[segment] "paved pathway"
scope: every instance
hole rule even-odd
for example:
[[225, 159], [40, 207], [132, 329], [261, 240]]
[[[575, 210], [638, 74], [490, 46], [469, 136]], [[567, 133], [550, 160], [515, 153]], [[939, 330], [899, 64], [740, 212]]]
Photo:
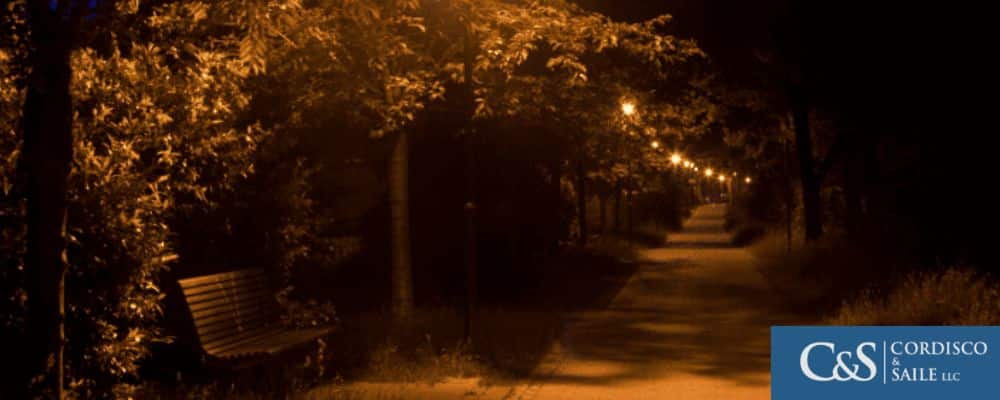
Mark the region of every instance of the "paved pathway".
[[697, 208], [682, 232], [670, 234], [668, 246], [645, 251], [641, 258], [642, 266], [606, 309], [578, 315], [570, 325], [559, 359], [552, 371], [537, 371], [548, 377], [518, 397], [528, 400], [663, 399], [681, 400], [730, 399], [769, 399], [769, 326], [789, 319], [777, 312], [776, 301], [754, 266], [754, 258], [744, 249], [729, 246], [729, 237], [723, 230], [725, 206], [710, 205]]

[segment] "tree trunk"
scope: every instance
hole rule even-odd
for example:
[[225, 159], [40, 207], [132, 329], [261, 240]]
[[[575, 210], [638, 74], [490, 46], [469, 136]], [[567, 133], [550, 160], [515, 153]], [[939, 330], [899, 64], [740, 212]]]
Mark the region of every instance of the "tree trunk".
[[563, 212], [564, 212], [561, 186], [562, 172], [562, 161], [558, 159], [551, 160], [551, 172], [550, 193], [552, 205], [554, 208], [551, 219], [549, 219], [549, 224], [550, 238], [548, 238], [553, 253], [558, 251], [558, 243], [565, 237]]
[[620, 182], [615, 185], [613, 219], [614, 217], [613, 226], [615, 232], [619, 232], [621, 225], [621, 208], [622, 204], [621, 200], [622, 194], [622, 186]]
[[632, 165], [630, 160], [627, 165], [627, 176], [628, 182], [626, 185], [626, 204], [627, 210], [626, 214], [627, 222], [627, 231], [629, 239], [631, 240], [634, 233], [634, 208], [632, 184]]
[[782, 138], [782, 150], [784, 181], [785, 218], [786, 238], [786, 253], [792, 253], [793, 228], [794, 192], [791, 174], [789, 156], [790, 151], [788, 141]]
[[802, 89], [794, 86], [791, 90], [791, 100], [796, 141], [796, 149], [800, 165], [799, 172], [802, 188], [805, 237], [806, 241], [815, 241], [821, 237], [823, 228], [822, 215], [822, 206], [820, 192], [820, 182], [814, 164], [811, 133], [809, 123], [809, 107]]
[[410, 238], [410, 226], [408, 184], [408, 158], [409, 154], [408, 133], [404, 131], [400, 131], [393, 147], [389, 163], [388, 174], [391, 227], [392, 265], [392, 311], [394, 319], [398, 322], [406, 323], [412, 316], [414, 306]]
[[600, 222], [598, 228], [598, 233], [602, 235], [606, 232], [607, 209], [607, 195], [602, 193], [598, 196], [599, 204], [599, 218]]
[[727, 186], [727, 190], [729, 194], [730, 200], [730, 204], [732, 205], [736, 204], [737, 197], [738, 193], [738, 188], [735, 176], [726, 181]]
[[34, 48], [30, 60], [32, 67], [29, 77], [22, 118], [23, 140], [23, 167], [27, 173], [27, 250], [25, 262], [27, 267], [27, 328], [30, 359], [23, 371], [28, 381], [37, 373], [43, 376], [42, 386], [49, 395], [61, 399], [63, 384], [63, 339], [65, 252], [65, 224], [67, 204], [67, 182], [73, 154], [72, 119], [72, 101], [70, 91], [71, 68], [69, 62], [71, 47], [71, 28], [47, 8], [48, 1], [45, 5], [32, 4], [29, 20]]
[[587, 222], [588, 215], [587, 214], [586, 176], [586, 172], [584, 163], [582, 159], [577, 161], [576, 166], [577, 207], [578, 211], [579, 229], [578, 243], [581, 247], [586, 245], [589, 233]]

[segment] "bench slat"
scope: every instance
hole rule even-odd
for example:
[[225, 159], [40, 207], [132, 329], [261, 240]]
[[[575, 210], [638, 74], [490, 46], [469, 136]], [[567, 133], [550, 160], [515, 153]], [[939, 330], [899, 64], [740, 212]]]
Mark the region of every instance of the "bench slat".
[[218, 356], [224, 358], [232, 358], [246, 355], [263, 354], [273, 355], [288, 349], [311, 341], [321, 337], [331, 332], [331, 329], [327, 327], [304, 329], [284, 332], [273, 335], [267, 335], [259, 338], [259, 340], [246, 343], [218, 353]]
[[189, 306], [190, 311], [199, 315], [207, 315], [204, 313], [210, 313], [214, 310], [221, 308], [238, 311], [243, 308], [250, 307], [254, 305], [261, 305], [276, 304], [276, 299], [268, 295], [260, 296], [252, 296], [248, 294], [244, 294], [226, 298], [220, 298], [210, 301], [205, 301]]
[[257, 281], [263, 279], [268, 280], [269, 276], [262, 272], [249, 273], [237, 274], [228, 273], [181, 279], [177, 282], [185, 289], [196, 289], [202, 287], [210, 286], [222, 283], [236, 283]]
[[249, 288], [245, 289], [235, 289], [225, 292], [216, 292], [209, 294], [198, 296], [193, 296], [188, 299], [189, 308], [193, 310], [199, 309], [208, 308], [223, 302], [234, 303], [238, 303], [242, 301], [262, 298], [273, 299], [273, 295], [271, 291], [262, 287], [254, 289]]
[[[236, 318], [235, 314], [231, 310], [223, 308], [217, 308], [213, 314], [210, 310], [200, 313], [200, 317], [194, 320], [197, 327], [207, 326], [221, 321]], [[264, 315], [268, 317], [275, 317], [279, 312], [278, 307], [270, 307], [268, 303], [263, 305], [254, 305], [242, 307], [244, 311], [251, 314]]]
[[197, 277], [183, 279], [178, 281], [182, 288], [192, 288], [203, 285], [229, 281], [237, 281], [255, 278], [262, 276], [266, 276], [265, 272], [261, 269], [247, 269]]
[[195, 322], [196, 327], [200, 330], [211, 329], [217, 329], [218, 326], [228, 324], [247, 324], [257, 320], [262, 320], [274, 321], [280, 319], [280, 310], [276, 307], [259, 307], [255, 308], [244, 308], [238, 315], [231, 312], [222, 312], [202, 318]]
[[204, 348], [209, 349], [216, 349], [239, 341], [248, 338], [255, 338], [270, 333], [274, 330], [280, 328], [277, 326], [260, 326], [253, 329], [240, 332], [225, 332], [202, 336], [202, 343]]
[[216, 324], [224, 320], [232, 320], [237, 323], [241, 323], [250, 319], [263, 316], [273, 319], [280, 314], [280, 310], [276, 303], [266, 299], [262, 299], [254, 302], [245, 302], [238, 305], [228, 304], [222, 304], [217, 307], [198, 311], [198, 314], [195, 320], [195, 325], [200, 328]]
[[233, 336], [225, 340], [217, 341], [213, 342], [208, 345], [202, 345], [208, 354], [218, 356], [219, 353], [244, 345], [255, 342], [261, 338], [266, 336], [278, 334], [280, 331], [280, 327], [271, 327], [264, 330], [249, 332]]
[[231, 290], [239, 288], [249, 287], [268, 286], [268, 281], [263, 277], [255, 279], [236, 282], [235, 281], [223, 282], [182, 289], [187, 296], [198, 296], [216, 292], [222, 290]]
[[206, 326], [199, 327], [198, 332], [204, 343], [210, 342], [222, 337], [234, 335], [247, 331], [257, 330], [265, 328], [273, 323], [273, 319], [262, 316], [240, 321], [229, 320]]

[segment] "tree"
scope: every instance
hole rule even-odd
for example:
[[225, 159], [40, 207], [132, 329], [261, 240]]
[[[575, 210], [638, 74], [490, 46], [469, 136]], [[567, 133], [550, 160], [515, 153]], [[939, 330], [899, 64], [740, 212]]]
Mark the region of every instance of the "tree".
[[[582, 101], [568, 103], [560, 92], [587, 93], [587, 67], [581, 60], [587, 57], [600, 61], [600, 54], [619, 51], [651, 69], [662, 69], [700, 53], [694, 43], [654, 33], [657, 27], [670, 19], [662, 18], [642, 24], [616, 24], [596, 14], [587, 13], [563, 1], [541, 3], [486, 1], [421, 2], [401, 2], [372, 14], [388, 20], [380, 22], [386, 32], [370, 26], [366, 31], [382, 32], [375, 42], [388, 44], [387, 48], [363, 59], [375, 60], [376, 72], [389, 74], [388, 78], [374, 77], [372, 86], [378, 88], [377, 82], [394, 82], [373, 97], [390, 99], [387, 110], [401, 110], [402, 119], [387, 115], [389, 129], [373, 129], [374, 137], [397, 130], [392, 159], [389, 190], [393, 213], [394, 251], [394, 294], [404, 303], [411, 300], [407, 243], [402, 237], [409, 232], [406, 221], [402, 157], [406, 152], [406, 122], [413, 120], [413, 113], [443, 95], [442, 87], [457, 88], [460, 107], [456, 115], [467, 115], [468, 121], [461, 125], [467, 141], [472, 142], [475, 122], [496, 118], [546, 121], [541, 125], [553, 132], [572, 125], [569, 134], [578, 136], [579, 125], [559, 124], [571, 121], [577, 115], [553, 113], [561, 105], [586, 115], [579, 107], [592, 106]], [[586, 168], [582, 142], [575, 155], [580, 192], [585, 192]], [[470, 230], [467, 250], [474, 263], [475, 227], [470, 214]], [[469, 205], [475, 203], [474, 183], [470, 183]], [[393, 306], [401, 311], [410, 308], [401, 304]], [[402, 98], [393, 92], [407, 93]], [[586, 239], [585, 224], [581, 238]], [[465, 39], [454, 42], [456, 35]]]
[[28, 305], [27, 328], [33, 334], [29, 343], [29, 364], [25, 371], [29, 374], [41, 373], [43, 384], [59, 399], [63, 399], [63, 338], [65, 253], [65, 229], [67, 190], [67, 180], [73, 155], [72, 112], [70, 56], [74, 39], [86, 9], [81, 3], [66, 0], [57, 2], [53, 8], [48, 1], [31, 1], [27, 5], [31, 52], [29, 56], [30, 67], [22, 117], [23, 145], [23, 164], [29, 177], [26, 191], [27, 205], [27, 247], [25, 262], [28, 273], [27, 286]]
[[[480, 35], [484, 47], [477, 61], [477, 103], [476, 118], [504, 118], [537, 121], [549, 132], [557, 132], [568, 147], [555, 153], [559, 159], [568, 158], [576, 188], [580, 244], [585, 243], [588, 233], [586, 210], [587, 184], [596, 161], [594, 150], [602, 137], [618, 137], [623, 134], [621, 127], [606, 124], [609, 119], [617, 120], [619, 102], [608, 100], [621, 98], [624, 87], [636, 87], [669, 81], [686, 61], [704, 55], [692, 41], [657, 33], [671, 19], [668, 15], [637, 24], [615, 23], [600, 15], [586, 12], [561, 1], [483, 14], [501, 16], [494, 21], [487, 19]], [[704, 110], [693, 108], [684, 121], [669, 121], [662, 117], [668, 110], [688, 112], [681, 104], [688, 101], [687, 96], [679, 96], [685, 99], [672, 107], [664, 103], [663, 110], [650, 113], [649, 125], [660, 126], [672, 122], [674, 130], [654, 129], [649, 135], [644, 128], [640, 134], [645, 137], [657, 136], [678, 137], [684, 132], [697, 130], [690, 121], [698, 119], [695, 115]], [[658, 103], [648, 105], [648, 110], [657, 110]], [[673, 96], [685, 91], [669, 91]]]
[[[59, 1], [15, 3], [5, 16], [5, 26], [19, 33], [22, 25], [30, 32], [25, 48], [30, 49], [27, 68], [17, 68], [19, 47], [14, 45], [14, 57], [0, 57], [2, 80], [16, 84], [4, 90], [4, 108], [24, 96], [23, 110], [2, 122], [21, 119], [21, 141], [5, 136], [3, 153], [19, 158], [23, 174], [16, 180], [10, 169], [2, 168], [4, 187], [0, 204], [5, 219], [26, 221], [28, 232], [22, 236], [16, 226], [2, 226], [3, 248], [16, 250], [4, 255], [4, 265], [25, 266], [23, 275], [10, 268], [4, 276], [25, 286], [23, 293], [17, 286], [4, 295], [4, 308], [26, 316], [23, 326], [15, 316], [4, 325], [19, 331], [28, 342], [23, 381], [35, 380], [35, 390], [23, 382], [16, 387], [45, 396], [59, 396], [68, 386], [82, 397], [95, 398], [129, 395], [128, 381], [135, 377], [152, 344], [166, 340], [159, 324], [162, 294], [157, 283], [166, 264], [174, 260], [168, 222], [186, 210], [211, 207], [213, 200], [252, 170], [249, 157], [263, 133], [252, 124], [239, 124], [240, 111], [248, 104], [241, 86], [249, 68], [222, 50], [239, 39], [205, 42], [200, 49], [190, 41], [200, 18], [188, 18], [205, 12], [204, 4], [176, 2], [167, 4]], [[3, 135], [16, 135], [18, 129], [5, 125]], [[29, 205], [25, 210], [20, 207], [22, 197]], [[28, 77], [17, 75], [30, 69]]]

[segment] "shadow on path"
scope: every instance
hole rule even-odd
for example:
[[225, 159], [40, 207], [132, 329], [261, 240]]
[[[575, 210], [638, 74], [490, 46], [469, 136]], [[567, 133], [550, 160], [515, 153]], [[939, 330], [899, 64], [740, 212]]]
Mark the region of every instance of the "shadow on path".
[[[796, 317], [781, 311], [780, 304], [754, 267], [754, 258], [743, 249], [730, 246], [729, 236], [723, 229], [724, 205], [710, 205], [699, 208], [685, 225], [685, 231], [672, 234], [666, 247], [646, 251], [639, 269], [605, 309], [580, 313], [571, 322], [565, 339], [563, 360], [533, 399], [641, 398], [654, 393], [683, 399], [728, 398], [769, 399], [769, 326], [796, 322]], [[695, 226], [695, 232], [686, 231]]]

